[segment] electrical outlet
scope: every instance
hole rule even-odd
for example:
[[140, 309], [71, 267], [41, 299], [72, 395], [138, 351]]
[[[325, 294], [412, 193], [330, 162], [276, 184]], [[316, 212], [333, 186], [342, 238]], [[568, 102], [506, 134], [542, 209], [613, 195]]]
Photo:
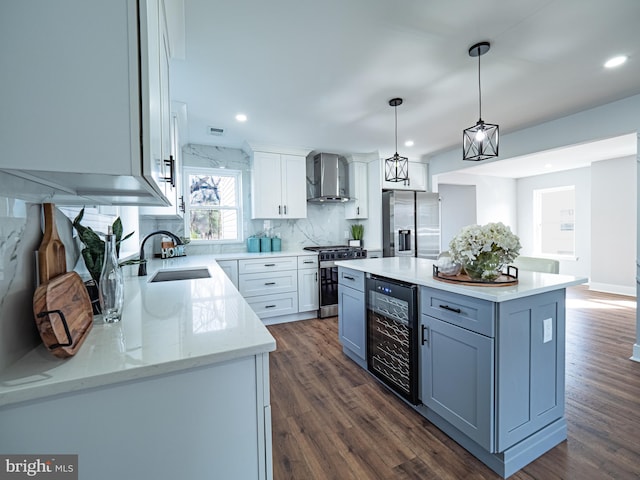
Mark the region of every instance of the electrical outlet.
[[553, 337], [552, 327], [553, 325], [552, 321], [553, 322], [552, 318], [548, 318], [543, 320], [543, 343], [546, 343], [552, 341]]

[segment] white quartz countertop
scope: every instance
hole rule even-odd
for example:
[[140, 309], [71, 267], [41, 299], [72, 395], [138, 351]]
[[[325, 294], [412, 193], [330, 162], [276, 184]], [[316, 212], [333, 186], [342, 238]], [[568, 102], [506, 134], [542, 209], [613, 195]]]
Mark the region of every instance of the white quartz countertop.
[[[292, 250], [273, 252], [257, 252], [253, 253], [249, 252], [225, 253], [212, 254], [211, 257], [217, 260], [235, 260], [248, 259], [266, 257], [284, 257], [308, 255], [317, 255], [317, 252], [304, 250]], [[200, 256], [208, 256], [206, 255], [193, 255], [194, 259]]]
[[[40, 345], [0, 373], [0, 407], [6, 405], [38, 398], [188, 369], [276, 350], [275, 341], [264, 325], [213, 259], [219, 255], [195, 255], [165, 260], [151, 260], [148, 264], [148, 275], [144, 277], [130, 276], [125, 279], [125, 303], [121, 322], [114, 324], [104, 324], [98, 315], [84, 343], [75, 356], [67, 359], [58, 359]], [[148, 283], [157, 269], [174, 269], [206, 266], [212, 278]]]
[[520, 270], [518, 276], [518, 281], [517, 285], [499, 287], [493, 286], [468, 286], [444, 282], [433, 278], [433, 266], [436, 261], [411, 257], [389, 257], [383, 258], [348, 260], [335, 261], [336, 265], [414, 284], [436, 288], [441, 290], [465, 295], [494, 302], [501, 302], [564, 288], [574, 285], [585, 283], [589, 280], [583, 277], [524, 271]]

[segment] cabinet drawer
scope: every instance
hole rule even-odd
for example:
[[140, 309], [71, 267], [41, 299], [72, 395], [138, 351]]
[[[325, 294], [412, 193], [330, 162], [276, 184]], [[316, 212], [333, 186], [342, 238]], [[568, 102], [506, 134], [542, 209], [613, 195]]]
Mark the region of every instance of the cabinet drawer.
[[246, 301], [255, 313], [261, 318], [266, 318], [295, 313], [298, 311], [298, 305], [297, 292], [272, 295], [264, 295], [247, 298]]
[[297, 270], [297, 257], [264, 257], [257, 259], [243, 259], [239, 260], [239, 274], [259, 273], [276, 271], [291, 270]]
[[297, 270], [292, 271], [275, 272], [266, 274], [262, 273], [246, 274], [239, 276], [239, 291], [244, 298], [253, 296], [289, 292], [297, 292]]
[[494, 317], [495, 319], [494, 305], [492, 302], [430, 288], [426, 287], [421, 287], [421, 300], [420, 305], [421, 313], [490, 337], [495, 337]]
[[319, 264], [317, 255], [306, 255], [297, 257], [298, 261], [297, 265], [299, 269], [317, 269]]
[[355, 289], [359, 291], [363, 292], [365, 288], [365, 273], [360, 271], [355, 270], [343, 267], [339, 267], [339, 276], [338, 283]]

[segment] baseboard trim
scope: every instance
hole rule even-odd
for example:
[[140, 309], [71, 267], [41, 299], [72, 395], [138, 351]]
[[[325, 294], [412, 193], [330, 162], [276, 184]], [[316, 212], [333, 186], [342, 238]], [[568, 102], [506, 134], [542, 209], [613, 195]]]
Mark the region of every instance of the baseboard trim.
[[628, 296], [636, 297], [637, 293], [637, 289], [636, 286], [628, 286], [613, 284], [600, 283], [594, 282], [589, 282], [589, 288], [590, 290], [621, 295]]

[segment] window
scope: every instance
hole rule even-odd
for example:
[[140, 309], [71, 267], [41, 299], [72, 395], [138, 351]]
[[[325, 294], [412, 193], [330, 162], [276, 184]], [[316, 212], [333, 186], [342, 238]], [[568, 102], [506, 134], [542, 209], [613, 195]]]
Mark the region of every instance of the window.
[[193, 241], [232, 242], [242, 241], [240, 228], [242, 224], [241, 217], [241, 171], [220, 169], [192, 168], [184, 168], [186, 186], [185, 190], [188, 194], [185, 215], [185, 231], [189, 233], [189, 238]]
[[573, 257], [575, 253], [575, 186], [567, 186], [554, 188], [534, 190], [534, 248], [536, 254], [555, 257]]

